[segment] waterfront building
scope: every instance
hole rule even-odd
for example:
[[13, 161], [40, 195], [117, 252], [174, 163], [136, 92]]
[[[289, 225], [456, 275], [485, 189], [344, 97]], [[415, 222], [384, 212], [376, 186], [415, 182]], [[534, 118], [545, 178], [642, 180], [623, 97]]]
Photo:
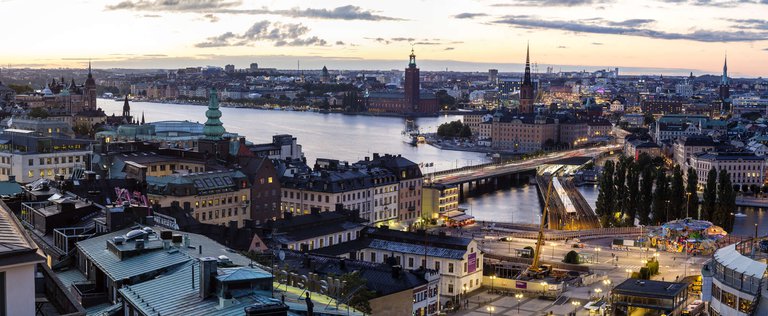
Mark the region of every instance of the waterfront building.
[[302, 146], [297, 142], [297, 138], [288, 134], [282, 134], [278, 135], [273, 135], [271, 143], [255, 144], [250, 144], [246, 145], [247, 149], [252, 152], [256, 157], [266, 157], [270, 159], [283, 160], [299, 160], [304, 158], [304, 154], [302, 151]]
[[371, 215], [373, 197], [371, 177], [365, 172], [356, 168], [349, 168], [345, 166], [341, 168], [335, 167], [313, 172], [303, 171], [299, 173], [281, 177], [281, 211], [297, 214], [310, 214], [311, 208], [317, 208], [324, 212], [334, 209], [336, 204], [341, 203], [345, 209], [358, 211], [362, 217], [369, 221], [373, 220]]
[[440, 183], [436, 183], [431, 185], [423, 187], [422, 196], [422, 206], [423, 218], [427, 220], [437, 220], [443, 215], [453, 211], [458, 211], [459, 199], [459, 193], [458, 186], [454, 185], [448, 185]]
[[369, 112], [378, 113], [412, 114], [415, 115], [434, 115], [438, 113], [439, 109], [438, 101], [434, 95], [421, 94], [420, 77], [420, 72], [416, 65], [416, 57], [412, 49], [409, 61], [409, 65], [405, 70], [405, 74], [404, 93], [387, 93], [373, 92], [368, 94], [365, 98], [365, 104]]
[[393, 155], [389, 154], [381, 155], [375, 152], [370, 160], [366, 156], [366, 160], [357, 163], [360, 164], [383, 168], [388, 170], [395, 175], [397, 182], [397, 222], [404, 227], [409, 227], [418, 221], [422, 218], [422, 188], [424, 180], [422, 172], [418, 164], [400, 155]]
[[[155, 177], [147, 175], [147, 196], [151, 204], [166, 207], [170, 206], [173, 201], [181, 204], [190, 203], [193, 207], [192, 215], [198, 222], [221, 225], [227, 225], [231, 222], [236, 222], [238, 227], [243, 227], [246, 220], [251, 220], [250, 195], [250, 184], [246, 176], [241, 171], [226, 170], [168, 175]], [[135, 167], [146, 170], [146, 166], [139, 165]]]
[[755, 186], [762, 187], [764, 183], [766, 174], [766, 156], [758, 156], [751, 152], [724, 152], [708, 151], [690, 156], [690, 165], [694, 167], [699, 180], [698, 185], [702, 188], [706, 183], [707, 179], [707, 175], [710, 169], [714, 168], [719, 171], [726, 170], [730, 177], [733, 185], [739, 185], [743, 187]]
[[558, 127], [554, 119], [543, 116], [531, 114], [516, 114], [508, 112], [497, 112], [494, 116], [492, 125], [491, 144], [494, 149], [523, 153], [541, 150], [545, 142], [550, 141], [555, 142], [558, 138]]
[[688, 300], [688, 284], [684, 283], [657, 281], [653, 280], [628, 279], [617, 285], [611, 290], [610, 297], [612, 308], [611, 315], [623, 316], [636, 315], [659, 315], [682, 316]]
[[767, 266], [765, 262], [765, 253], [758, 248], [761, 243], [749, 241], [729, 245], [717, 250], [711, 260], [701, 268], [702, 280], [701, 300], [708, 302], [708, 313], [715, 316], [724, 315], [742, 316], [755, 315], [763, 315], [768, 313], [768, 294], [765, 290], [766, 280], [765, 273]]
[[466, 293], [482, 288], [483, 254], [478, 248], [478, 242], [471, 238], [455, 237], [443, 234], [437, 235], [426, 234], [423, 230], [416, 232], [408, 232], [393, 230], [386, 227], [380, 228], [368, 228], [363, 230], [360, 237], [355, 241], [338, 244], [313, 251], [313, 253], [369, 262], [374, 263], [387, 263], [394, 256], [394, 263], [405, 269], [413, 270], [424, 267], [436, 271], [440, 276], [439, 288], [440, 296], [447, 300], [440, 302], [445, 306], [445, 302], [465, 297]]

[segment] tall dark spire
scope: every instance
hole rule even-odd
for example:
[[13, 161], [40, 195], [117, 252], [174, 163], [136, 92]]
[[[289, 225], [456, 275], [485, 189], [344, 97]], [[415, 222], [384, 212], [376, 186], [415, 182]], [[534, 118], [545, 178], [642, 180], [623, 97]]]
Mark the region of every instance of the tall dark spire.
[[144, 112], [142, 112], [141, 123], [141, 125], [144, 125], [145, 123], [145, 119]]
[[723, 71], [721, 81], [721, 85], [727, 85], [728, 83], [727, 64], [727, 53], [724, 60]]
[[88, 74], [88, 78], [92, 78], [93, 77], [92, 74], [91, 62], [89, 59]]
[[125, 96], [122, 114], [122, 116], [126, 118], [130, 117], [130, 107], [128, 98], [128, 94], [125, 95]]
[[527, 84], [532, 85], [530, 69], [529, 47], [529, 44], [527, 45], [526, 54], [526, 59], [524, 76], [523, 80], [523, 84]]

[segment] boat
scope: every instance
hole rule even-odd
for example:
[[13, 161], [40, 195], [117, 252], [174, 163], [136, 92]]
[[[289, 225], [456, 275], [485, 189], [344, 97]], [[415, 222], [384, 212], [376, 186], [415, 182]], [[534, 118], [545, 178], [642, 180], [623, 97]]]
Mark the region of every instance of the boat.
[[737, 217], [747, 217], [747, 215], [743, 213], [735, 213], [734, 216]]
[[420, 132], [413, 119], [407, 118], [405, 122], [405, 129], [401, 133], [402, 141], [413, 146], [417, 145], [419, 141]]

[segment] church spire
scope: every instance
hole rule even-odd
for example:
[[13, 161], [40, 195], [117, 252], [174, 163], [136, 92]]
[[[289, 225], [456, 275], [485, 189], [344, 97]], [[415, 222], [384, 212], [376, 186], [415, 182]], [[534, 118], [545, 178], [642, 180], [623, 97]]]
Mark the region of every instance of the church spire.
[[727, 54], [726, 54], [724, 59], [723, 72], [721, 80], [721, 84], [723, 85], [727, 85], [728, 83], [727, 64]]
[[529, 46], [529, 44], [527, 44], [526, 53], [526, 59], [524, 76], [523, 80], [523, 84], [532, 85], [530, 69]]
[[212, 139], [216, 140], [220, 139], [225, 132], [223, 125], [220, 119], [222, 115], [219, 109], [219, 104], [217, 92], [215, 88], [211, 88], [210, 92], [208, 109], [206, 112], [207, 121], [205, 123], [204, 127], [203, 132], [207, 139]]
[[89, 59], [88, 70], [88, 78], [92, 78], [93, 77], [92, 74], [91, 62]]
[[141, 123], [141, 125], [144, 125], [145, 123], [145, 119], [144, 112], [142, 112]]

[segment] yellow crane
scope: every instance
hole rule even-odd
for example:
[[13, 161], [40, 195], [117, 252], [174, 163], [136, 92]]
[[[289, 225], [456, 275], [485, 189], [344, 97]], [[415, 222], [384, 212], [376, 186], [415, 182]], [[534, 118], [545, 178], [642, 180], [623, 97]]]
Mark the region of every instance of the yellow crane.
[[544, 229], [546, 221], [549, 211], [550, 201], [550, 197], [552, 193], [553, 181], [555, 175], [551, 174], [547, 188], [544, 207], [541, 218], [540, 228], [538, 233], [536, 245], [535, 250], [533, 254], [533, 261], [526, 271], [524, 275], [530, 277], [536, 277], [546, 272], [546, 269], [542, 269], [540, 266], [540, 255], [544, 240]]

